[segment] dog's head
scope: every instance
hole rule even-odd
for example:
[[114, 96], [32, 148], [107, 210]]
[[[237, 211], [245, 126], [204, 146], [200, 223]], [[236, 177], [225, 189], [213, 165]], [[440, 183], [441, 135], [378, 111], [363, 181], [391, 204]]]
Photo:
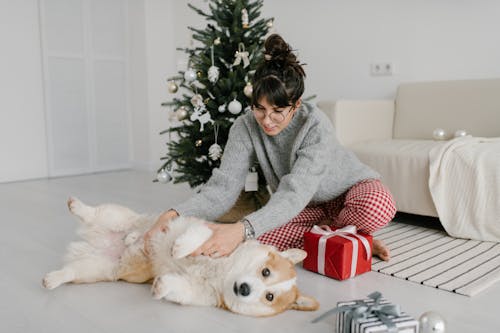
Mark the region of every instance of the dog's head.
[[296, 274], [294, 265], [305, 258], [306, 252], [299, 249], [292, 249], [281, 252], [270, 246], [262, 245], [255, 241], [246, 241], [233, 254], [233, 266], [224, 281], [223, 296], [224, 305], [232, 312], [253, 316], [269, 316], [277, 314], [289, 309], [293, 309], [305, 311], [316, 310], [319, 306], [318, 302], [313, 298], [302, 295], [296, 286]]

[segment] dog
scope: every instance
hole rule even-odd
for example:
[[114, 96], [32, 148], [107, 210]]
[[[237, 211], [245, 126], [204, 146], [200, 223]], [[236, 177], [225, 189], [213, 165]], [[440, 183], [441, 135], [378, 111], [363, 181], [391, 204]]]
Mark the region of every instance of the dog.
[[43, 286], [48, 289], [53, 289], [65, 283], [87, 283], [122, 280], [134, 283], [153, 282], [151, 290], [154, 298], [186, 305], [215, 306], [240, 314], [252, 316], [268, 316], [275, 315], [289, 309], [308, 311], [316, 310], [320, 305], [314, 298], [301, 294], [297, 286], [296, 275], [294, 265], [304, 259], [307, 254], [298, 248], [280, 252], [271, 246], [261, 244], [255, 240], [244, 241], [228, 256], [216, 258], [189, 255], [211, 237], [212, 231], [206, 224], [210, 222], [192, 217], [179, 217], [170, 221], [168, 231], [155, 234], [150, 241], [151, 250], [145, 253], [143, 236], [156, 220], [157, 216], [140, 215], [126, 207], [112, 204], [105, 204], [93, 207], [85, 204], [76, 198], [69, 198], [68, 203], [69, 210], [81, 220], [79, 234], [82, 240], [71, 243], [68, 248], [63, 268], [47, 274], [43, 280]]

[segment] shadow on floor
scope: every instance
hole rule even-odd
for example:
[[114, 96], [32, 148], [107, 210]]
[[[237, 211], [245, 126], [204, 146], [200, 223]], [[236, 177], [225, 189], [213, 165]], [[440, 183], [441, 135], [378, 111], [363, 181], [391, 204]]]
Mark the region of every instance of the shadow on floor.
[[419, 226], [444, 231], [444, 229], [438, 218], [436, 217], [425, 216], [406, 213], [401, 212], [397, 212], [395, 217], [394, 217], [393, 221], [407, 224]]

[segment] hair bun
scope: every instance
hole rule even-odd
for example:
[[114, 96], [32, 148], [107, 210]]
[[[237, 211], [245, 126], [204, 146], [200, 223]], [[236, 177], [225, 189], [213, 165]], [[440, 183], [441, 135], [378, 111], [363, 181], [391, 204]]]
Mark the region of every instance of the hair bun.
[[273, 34], [266, 39], [264, 46], [265, 50], [264, 55], [266, 60], [283, 64], [288, 63], [293, 63], [297, 61], [295, 56], [292, 51], [289, 45], [281, 36], [277, 34]]

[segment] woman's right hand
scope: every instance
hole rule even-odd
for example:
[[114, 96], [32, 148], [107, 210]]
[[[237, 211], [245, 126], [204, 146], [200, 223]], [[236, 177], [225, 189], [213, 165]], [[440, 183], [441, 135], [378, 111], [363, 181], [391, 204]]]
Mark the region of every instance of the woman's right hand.
[[172, 209], [165, 212], [160, 215], [155, 223], [144, 235], [144, 251], [148, 256], [150, 253], [150, 241], [153, 236], [158, 232], [168, 232], [168, 225], [171, 219], [180, 216], [175, 210]]

